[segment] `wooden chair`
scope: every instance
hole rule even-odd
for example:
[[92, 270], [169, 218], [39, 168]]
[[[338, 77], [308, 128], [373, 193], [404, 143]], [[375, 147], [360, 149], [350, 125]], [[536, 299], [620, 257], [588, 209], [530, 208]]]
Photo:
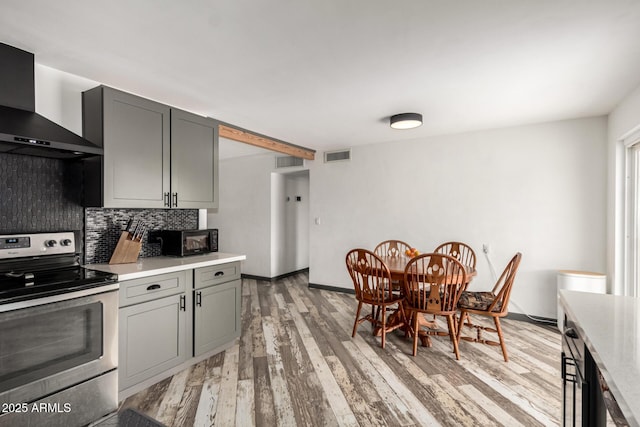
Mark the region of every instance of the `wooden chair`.
[[375, 247], [374, 252], [377, 256], [404, 256], [407, 249], [411, 249], [411, 247], [408, 243], [398, 240], [388, 240], [380, 243]]
[[434, 251], [434, 253], [439, 253], [448, 255], [454, 257], [464, 265], [475, 269], [476, 265], [476, 257], [475, 253], [472, 248], [468, 245], [464, 243], [452, 241], [450, 242], [443, 243], [437, 247]]
[[[402, 304], [403, 296], [391, 292], [391, 276], [388, 268], [380, 258], [371, 251], [364, 249], [353, 249], [346, 255], [346, 265], [353, 282], [358, 306], [352, 336], [355, 337], [358, 325], [365, 321], [371, 321], [373, 329], [380, 328], [381, 332], [381, 347], [385, 348], [386, 333], [401, 327], [407, 322]], [[391, 325], [387, 325], [387, 307], [398, 303], [398, 321]], [[372, 314], [359, 318], [363, 304], [368, 304], [372, 306]], [[381, 321], [379, 319], [380, 311], [382, 316]]]
[[405, 271], [404, 287], [406, 308], [412, 312], [411, 316], [413, 339], [413, 355], [417, 355], [417, 344], [420, 333], [426, 333], [430, 335], [439, 335], [436, 330], [420, 331], [419, 326], [419, 317], [424, 313], [447, 317], [448, 334], [453, 345], [456, 357], [459, 361], [458, 342], [456, 338], [456, 327], [455, 318], [458, 300], [467, 282], [465, 267], [457, 260], [449, 255], [430, 253], [412, 258], [406, 266]]
[[[467, 291], [463, 292], [458, 304], [460, 312], [459, 328], [457, 335], [457, 340], [463, 339], [467, 341], [482, 343], [501, 347], [505, 362], [508, 362], [508, 357], [503, 335], [499, 319], [507, 315], [509, 300], [515, 277], [521, 260], [522, 254], [518, 252], [511, 260], [508, 264], [492, 290], [489, 292], [477, 292]], [[492, 317], [496, 328], [472, 324], [470, 314]], [[464, 324], [464, 327], [476, 328], [477, 334], [475, 338], [460, 335]], [[499, 341], [486, 340], [482, 338], [482, 331], [497, 333]]]

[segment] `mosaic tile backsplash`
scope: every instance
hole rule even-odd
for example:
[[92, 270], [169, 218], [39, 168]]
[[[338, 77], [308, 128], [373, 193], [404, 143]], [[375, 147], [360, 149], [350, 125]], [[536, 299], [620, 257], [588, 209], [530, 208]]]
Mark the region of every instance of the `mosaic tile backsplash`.
[[0, 233], [11, 233], [83, 230], [83, 208], [81, 204], [82, 190], [82, 169], [80, 163], [65, 160], [0, 153]]
[[[150, 231], [166, 229], [198, 229], [198, 209], [118, 209], [86, 208], [85, 213], [85, 263], [108, 263], [121, 234], [130, 219], [144, 221], [148, 226]], [[143, 245], [139, 257], [149, 257], [161, 255], [160, 243], [149, 243], [149, 231], [142, 238]]]

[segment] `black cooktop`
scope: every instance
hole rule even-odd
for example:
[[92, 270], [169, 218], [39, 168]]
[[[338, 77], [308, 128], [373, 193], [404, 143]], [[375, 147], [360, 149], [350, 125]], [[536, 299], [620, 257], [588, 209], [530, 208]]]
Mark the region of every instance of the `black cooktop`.
[[70, 266], [31, 272], [27, 270], [17, 272], [11, 271], [0, 272], [0, 304], [5, 304], [82, 290], [117, 282], [117, 276], [113, 274], [84, 268], [79, 265]]

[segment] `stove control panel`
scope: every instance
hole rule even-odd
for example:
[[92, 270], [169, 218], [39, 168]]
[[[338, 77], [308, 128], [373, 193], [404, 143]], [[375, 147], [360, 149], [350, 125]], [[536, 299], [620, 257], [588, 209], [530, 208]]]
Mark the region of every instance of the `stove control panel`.
[[75, 247], [75, 236], [73, 232], [57, 232], [55, 233], [39, 233], [8, 235], [0, 235], [0, 259], [9, 259], [14, 258], [65, 254], [72, 254], [76, 252]]
[[9, 249], [26, 248], [30, 247], [30, 238], [25, 236], [17, 237], [8, 237], [4, 236], [0, 241], [0, 250], [5, 249]]

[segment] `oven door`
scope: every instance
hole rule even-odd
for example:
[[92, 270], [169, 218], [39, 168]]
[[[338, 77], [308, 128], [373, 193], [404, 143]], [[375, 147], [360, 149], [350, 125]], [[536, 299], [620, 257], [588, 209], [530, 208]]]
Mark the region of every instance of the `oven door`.
[[117, 283], [97, 288], [0, 306], [0, 403], [27, 403], [95, 377], [117, 368]]

